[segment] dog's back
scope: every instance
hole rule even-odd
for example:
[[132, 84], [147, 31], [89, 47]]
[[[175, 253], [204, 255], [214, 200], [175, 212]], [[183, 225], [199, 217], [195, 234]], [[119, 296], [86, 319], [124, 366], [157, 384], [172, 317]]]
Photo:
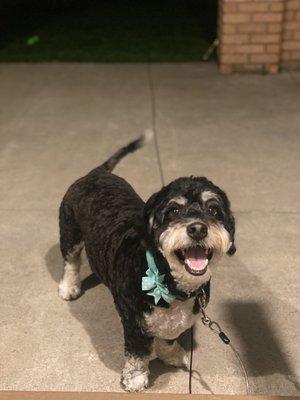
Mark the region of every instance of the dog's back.
[[[149, 133], [136, 140], [118, 151], [103, 164], [75, 182], [70, 186], [64, 197], [60, 207], [59, 219], [60, 227], [60, 245], [65, 264], [65, 275], [60, 284], [59, 293], [64, 299], [76, 298], [80, 292], [80, 281], [79, 276], [80, 254], [84, 245], [92, 269], [108, 286], [116, 273], [114, 268], [115, 260], [118, 254], [125, 254], [120, 249], [124, 247], [128, 241], [137, 241], [142, 224], [144, 203], [131, 186], [122, 178], [111, 173], [112, 170], [123, 157], [139, 148], [149, 140]], [[69, 290], [71, 285], [73, 289]]]

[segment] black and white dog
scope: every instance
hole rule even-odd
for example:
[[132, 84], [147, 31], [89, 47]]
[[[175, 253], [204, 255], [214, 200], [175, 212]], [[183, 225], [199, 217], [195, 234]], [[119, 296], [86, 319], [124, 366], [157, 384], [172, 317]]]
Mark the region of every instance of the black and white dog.
[[96, 168], [70, 186], [61, 203], [59, 219], [60, 225], [60, 244], [64, 262], [64, 274], [59, 286], [59, 296], [65, 300], [74, 299], [80, 295], [80, 253], [84, 246], [92, 270], [110, 289], [124, 328], [125, 356], [125, 365], [122, 372], [121, 383], [126, 391], [140, 391], [147, 387], [149, 371], [148, 366], [151, 357], [158, 357], [167, 364], [185, 368], [188, 363], [188, 357], [176, 340], [180, 334], [192, 326], [199, 315], [198, 293], [202, 289], [209, 296], [210, 267], [214, 266], [224, 254], [234, 254], [235, 250], [234, 239], [235, 223], [226, 194], [205, 177], [195, 177], [181, 178], [175, 180], [150, 197], [146, 204], [142, 200], [125, 180], [111, 173], [116, 164], [127, 154], [140, 148], [146, 142], [146, 135], [118, 151], [102, 165]]

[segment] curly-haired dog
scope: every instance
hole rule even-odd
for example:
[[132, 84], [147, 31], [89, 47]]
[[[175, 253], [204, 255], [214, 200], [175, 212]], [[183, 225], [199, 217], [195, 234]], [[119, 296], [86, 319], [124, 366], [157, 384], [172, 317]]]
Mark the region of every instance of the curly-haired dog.
[[66, 300], [74, 299], [80, 295], [80, 253], [84, 246], [92, 270], [109, 287], [122, 322], [124, 331], [125, 353], [125, 365], [122, 372], [121, 383], [126, 391], [140, 391], [147, 387], [149, 371], [148, 366], [149, 360], [154, 354], [167, 364], [185, 367], [188, 362], [188, 357], [176, 340], [180, 334], [192, 326], [199, 315], [199, 305], [197, 297], [202, 288], [209, 296], [210, 268], [216, 264], [224, 254], [233, 254], [235, 250], [234, 239], [235, 223], [226, 194], [205, 177], [190, 177], [176, 179], [151, 196], [145, 204], [128, 183], [111, 172], [121, 158], [142, 146], [146, 140], [144, 136], [115, 153], [109, 160], [72, 184], [65, 195], [60, 207], [60, 240], [61, 250], [64, 260], [64, 274], [59, 286], [59, 296]]

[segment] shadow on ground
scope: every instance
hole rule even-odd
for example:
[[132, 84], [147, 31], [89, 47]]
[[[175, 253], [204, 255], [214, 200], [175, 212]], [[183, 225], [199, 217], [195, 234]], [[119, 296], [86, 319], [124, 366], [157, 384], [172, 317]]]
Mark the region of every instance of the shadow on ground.
[[[292, 307], [284, 298], [278, 298], [276, 294], [267, 286], [244, 265], [240, 261], [237, 257], [231, 261], [231, 268], [238, 270], [238, 284], [243, 286], [240, 288], [243, 298], [236, 301], [224, 301], [220, 306], [222, 318], [230, 329], [229, 333], [234, 334], [235, 340], [238, 344], [238, 348], [249, 377], [256, 378], [270, 377], [270, 379], [257, 379], [250, 381], [251, 392], [257, 394], [271, 394], [276, 391], [276, 387], [286, 387], [288, 392], [288, 386], [293, 394], [295, 390], [300, 391], [300, 386], [297, 380], [297, 375], [286, 351], [283, 339], [285, 332], [289, 334], [289, 340], [291, 340], [291, 336], [288, 330], [291, 321], [287, 319], [297, 314], [297, 310]], [[280, 325], [280, 323], [286, 314], [287, 321]], [[292, 326], [297, 325], [293, 321]], [[217, 274], [221, 273], [220, 269]]]
[[[227, 322], [232, 328], [240, 342], [242, 357], [246, 367], [247, 372], [250, 377], [263, 377], [277, 374], [282, 377], [278, 378], [284, 382], [288, 381], [294, 385], [297, 390], [300, 390], [300, 386], [295, 377], [296, 374], [289, 362], [288, 357], [276, 332], [277, 331], [270, 321], [268, 315], [268, 311], [261, 303], [255, 302], [247, 302], [243, 303], [230, 301], [225, 303], [223, 307]], [[260, 387], [256, 384], [252, 391], [258, 393], [264, 392], [265, 388]]]
[[[274, 374], [282, 375], [283, 384], [288, 380], [299, 390], [299, 385], [294, 378], [296, 374], [290, 364], [274, 328], [270, 322], [267, 311], [261, 303], [255, 302], [235, 302], [231, 301], [222, 304], [222, 310], [227, 324], [240, 342], [240, 351], [248, 373], [250, 377], [262, 377]], [[91, 275], [87, 260], [83, 258], [82, 274], [83, 278], [82, 285], [82, 296], [76, 300], [68, 303], [71, 314], [84, 326], [100, 359], [109, 369], [120, 372], [123, 364], [123, 343], [122, 328], [119, 317], [115, 309], [112, 297], [109, 291], [95, 276]], [[47, 267], [51, 276], [57, 283], [60, 279], [62, 274], [62, 260], [58, 244], [51, 247], [45, 257]], [[161, 376], [177, 370], [165, 365], [158, 360], [153, 360], [150, 365], [151, 375], [151, 386]], [[184, 348], [190, 352], [190, 332], [186, 332], [181, 336], [180, 341]], [[204, 389], [213, 394], [212, 390], [202, 378], [197, 371], [193, 371], [193, 379], [199, 380]], [[158, 385], [156, 382], [156, 388], [167, 386], [167, 379], [162, 379]], [[264, 387], [258, 387], [257, 381], [253, 392], [258, 393], [264, 392]], [[262, 283], [257, 282], [256, 291], [262, 290]], [[198, 347], [194, 341], [194, 350]], [[275, 297], [270, 291], [270, 298]], [[243, 273], [249, 273], [245, 268]]]

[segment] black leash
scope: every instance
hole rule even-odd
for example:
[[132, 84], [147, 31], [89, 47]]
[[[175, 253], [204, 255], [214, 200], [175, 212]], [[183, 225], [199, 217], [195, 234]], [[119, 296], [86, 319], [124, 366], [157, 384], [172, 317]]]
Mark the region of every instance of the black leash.
[[194, 340], [193, 329], [193, 325], [190, 329], [190, 357], [189, 374], [189, 394], [192, 394], [192, 380], [193, 362], [193, 354]]
[[[207, 327], [214, 333], [218, 335], [222, 342], [230, 347], [233, 352], [239, 363], [240, 368], [243, 373], [245, 381], [246, 393], [248, 396], [250, 393], [249, 380], [247, 372], [242, 360], [238, 352], [232, 344], [228, 336], [224, 332], [219, 324], [206, 315], [205, 311], [204, 311], [206, 304], [201, 302], [201, 297], [199, 297], [200, 311], [202, 315], [201, 318], [203, 324]], [[192, 394], [192, 383], [193, 363], [194, 337], [194, 331], [192, 326], [190, 329], [190, 344], [191, 348], [190, 353], [189, 378], [189, 394]]]

